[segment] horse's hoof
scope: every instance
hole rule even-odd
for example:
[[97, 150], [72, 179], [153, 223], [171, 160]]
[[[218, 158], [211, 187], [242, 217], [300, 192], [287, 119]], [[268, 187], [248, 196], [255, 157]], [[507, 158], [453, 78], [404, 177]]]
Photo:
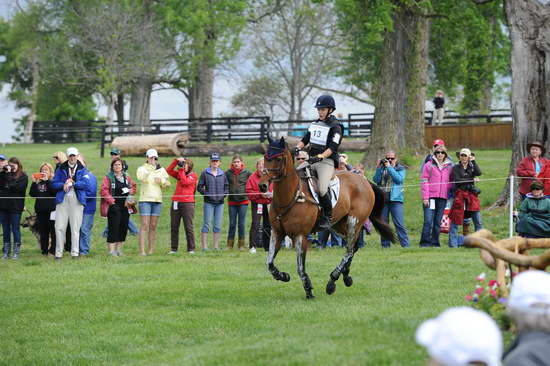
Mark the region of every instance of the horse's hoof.
[[307, 293], [306, 295], [306, 299], [313, 299], [316, 297], [311, 293]]
[[329, 280], [326, 287], [326, 292], [328, 295], [332, 295], [335, 291], [336, 285], [334, 281], [333, 280]]
[[346, 276], [348, 277], [344, 277], [343, 281], [346, 287], [349, 287], [353, 285], [353, 280], [351, 276]]
[[285, 272], [281, 272], [280, 275], [280, 276], [279, 280], [285, 282], [289, 282], [290, 280], [290, 276], [289, 274]]

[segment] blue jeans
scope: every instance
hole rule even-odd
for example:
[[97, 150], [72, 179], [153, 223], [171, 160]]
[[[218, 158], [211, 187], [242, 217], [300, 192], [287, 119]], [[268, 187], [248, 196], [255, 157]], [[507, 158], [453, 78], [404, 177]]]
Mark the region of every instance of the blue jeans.
[[84, 214], [83, 217], [81, 226], [80, 230], [79, 247], [79, 255], [85, 255], [89, 254], [92, 231], [94, 219], [94, 214]]
[[0, 221], [2, 226], [3, 232], [3, 244], [11, 244], [11, 235], [13, 232], [13, 243], [21, 244], [20, 222], [21, 216], [21, 212], [10, 212], [6, 210], [0, 210]]
[[228, 240], [234, 240], [237, 224], [238, 220], [238, 239], [245, 239], [245, 226], [248, 204], [242, 204], [240, 205], [228, 205], [229, 217], [229, 223]]
[[435, 200], [435, 208], [430, 210], [430, 207], [424, 207], [424, 222], [420, 242], [420, 247], [427, 247], [432, 246], [439, 247], [440, 245], [439, 239], [440, 237], [441, 222], [444, 212], [446, 205], [447, 200], [443, 198], [433, 198], [429, 200]]
[[[458, 225], [451, 223], [449, 234], [449, 239], [448, 243], [449, 247], [453, 248], [457, 248], [458, 246], [462, 246], [464, 242], [464, 236], [458, 234]], [[478, 211], [475, 212], [471, 211], [469, 213], [471, 218], [474, 223], [475, 231], [482, 229], [482, 224], [481, 213]]]
[[213, 225], [213, 232], [218, 234], [221, 230], [221, 227], [223, 215], [224, 205], [223, 203], [216, 204], [212, 203], [204, 202], [203, 209], [203, 225], [201, 229], [201, 233], [208, 233], [212, 224], [212, 219], [214, 220]]
[[[334, 232], [330, 230], [326, 230], [318, 232], [318, 237], [320, 246], [324, 248], [325, 247], [336, 247], [340, 246], [341, 248], [343, 240], [342, 239], [339, 235]], [[330, 242], [329, 239], [329, 234], [330, 236]]]
[[[391, 201], [385, 203], [382, 212], [382, 217], [386, 223], [389, 223], [389, 216], [391, 213], [392, 220], [396, 229], [398, 238], [400, 243], [402, 247], [409, 247], [409, 241], [407, 231], [404, 224], [404, 206], [402, 202]], [[391, 241], [382, 239], [381, 242], [382, 247], [387, 248], [391, 246]]]

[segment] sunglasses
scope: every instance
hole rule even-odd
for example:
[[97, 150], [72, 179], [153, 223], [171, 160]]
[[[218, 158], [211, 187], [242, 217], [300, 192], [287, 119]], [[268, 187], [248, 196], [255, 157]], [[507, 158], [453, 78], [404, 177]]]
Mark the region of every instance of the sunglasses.
[[394, 160], [397, 158], [393, 157], [387, 157], [385, 159], [390, 160]]
[[447, 154], [445, 152], [441, 151], [436, 151], [435, 154]]

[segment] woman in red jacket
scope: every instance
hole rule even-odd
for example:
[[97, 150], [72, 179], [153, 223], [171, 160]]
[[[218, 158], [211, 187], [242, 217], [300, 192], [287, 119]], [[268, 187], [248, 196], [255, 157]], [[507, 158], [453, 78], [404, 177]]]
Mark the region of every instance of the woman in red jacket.
[[[530, 192], [530, 186], [532, 182], [536, 180], [536, 178], [540, 178], [540, 174], [543, 170], [548, 161], [544, 158], [545, 148], [543, 144], [537, 140], [526, 145], [529, 152], [529, 155], [522, 159], [518, 165], [516, 171], [517, 176], [521, 179], [519, 190], [522, 200], [524, 199], [526, 194]], [[545, 188], [545, 195], [547, 192]]]
[[246, 192], [251, 203], [252, 216], [252, 220], [249, 237], [250, 245], [250, 253], [256, 253], [256, 249], [260, 242], [260, 233], [262, 239], [261, 243], [267, 252], [269, 249], [271, 227], [269, 219], [268, 206], [271, 202], [272, 198], [272, 184], [269, 188], [269, 192], [265, 193], [260, 192], [258, 185], [264, 170], [264, 161], [262, 157], [256, 161], [256, 170], [248, 179], [246, 185]]
[[[193, 226], [195, 207], [195, 194], [198, 180], [195, 172], [193, 172], [193, 163], [191, 159], [179, 158], [173, 160], [166, 170], [168, 174], [177, 180], [176, 189], [172, 198], [172, 205], [170, 210], [171, 214], [171, 249], [170, 254], [175, 254], [179, 246], [179, 234], [180, 222], [183, 220], [187, 241], [187, 250], [189, 254], [193, 254], [195, 249], [195, 240]], [[176, 171], [176, 165], [178, 168]]]

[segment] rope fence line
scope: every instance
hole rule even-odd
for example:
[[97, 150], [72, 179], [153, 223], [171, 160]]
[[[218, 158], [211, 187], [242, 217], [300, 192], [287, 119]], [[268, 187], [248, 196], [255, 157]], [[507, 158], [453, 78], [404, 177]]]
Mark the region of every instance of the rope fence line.
[[[515, 179], [522, 179], [527, 178], [533, 180], [550, 180], [550, 178], [523, 177], [515, 176], [505, 176], [507, 177], [491, 178], [474, 180], [460, 181], [454, 181], [443, 183], [423, 183], [415, 184], [401, 185], [402, 188], [418, 188], [424, 185], [429, 185], [427, 186], [436, 185], [460, 184], [469, 183], [482, 183], [486, 182], [508, 180], [512, 177]], [[223, 194], [216, 194], [206, 195], [198, 193], [191, 195], [179, 195], [175, 196], [174, 194], [165, 195], [161, 195], [162, 198], [171, 198], [175, 197], [179, 198], [192, 197], [217, 197]], [[11, 196], [9, 197], [0, 197], [0, 199], [24, 199], [28, 198], [35, 199], [51, 199], [55, 197], [30, 197], [32, 196], [16, 197]], [[240, 196], [244, 195], [248, 196], [253, 195], [263, 195], [266, 193], [231, 193], [222, 195], [225, 196]], [[87, 198], [91, 198], [100, 199], [105, 197], [99, 196], [87, 196]], [[110, 196], [115, 199], [118, 198], [126, 198], [129, 196]], [[133, 195], [134, 197], [137, 195]]]

